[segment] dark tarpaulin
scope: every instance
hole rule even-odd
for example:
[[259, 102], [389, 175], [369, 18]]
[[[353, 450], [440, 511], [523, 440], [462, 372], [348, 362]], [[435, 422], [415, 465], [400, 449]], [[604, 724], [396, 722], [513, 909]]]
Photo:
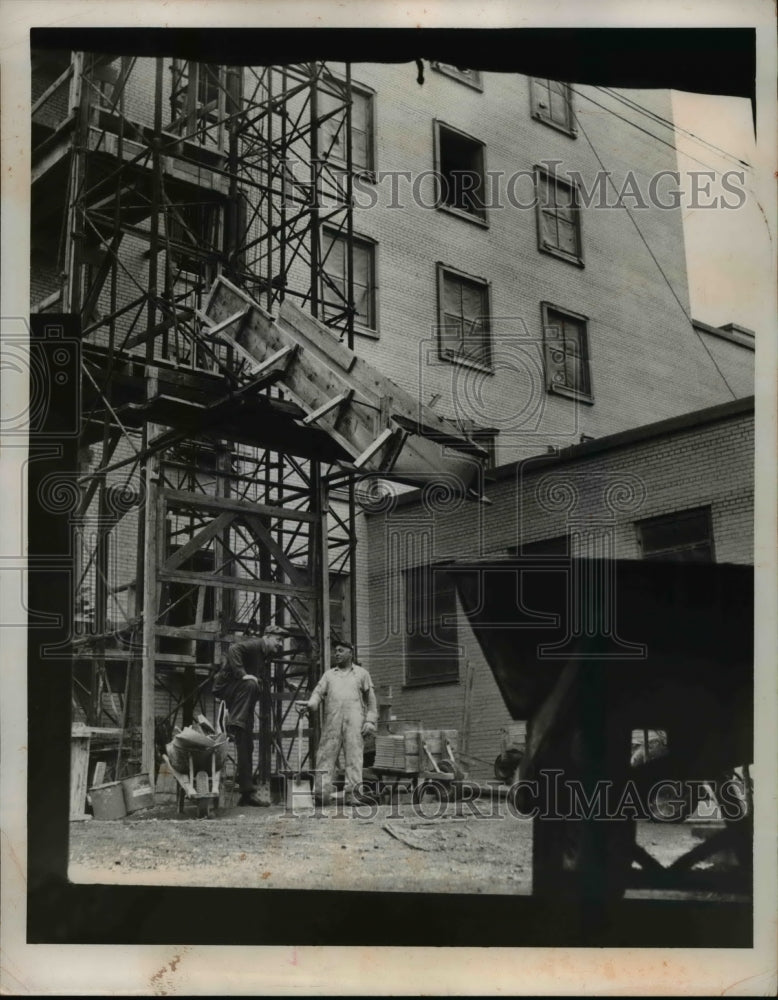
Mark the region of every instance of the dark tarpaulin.
[[514, 72], [564, 81], [622, 87], [665, 88], [755, 98], [755, 28], [490, 28], [486, 29], [258, 28], [33, 28], [30, 32], [32, 49], [69, 49], [141, 56], [172, 56], [222, 64], [277, 65], [310, 61], [404, 63], [418, 60], [440, 61], [485, 71]]

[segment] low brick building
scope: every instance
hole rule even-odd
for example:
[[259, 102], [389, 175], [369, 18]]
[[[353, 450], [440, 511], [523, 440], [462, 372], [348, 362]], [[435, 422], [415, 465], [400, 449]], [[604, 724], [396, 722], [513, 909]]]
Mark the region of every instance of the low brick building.
[[513, 723], [445, 571], [434, 568], [447, 560], [514, 554], [612, 556], [625, 559], [660, 558], [747, 564], [753, 562], [753, 398], [747, 398], [583, 443], [558, 452], [501, 467], [487, 488], [488, 503], [469, 502], [443, 490], [384, 497], [380, 512], [365, 511], [368, 558], [362, 561], [361, 620], [369, 624], [359, 650], [378, 687], [391, 687], [392, 713], [397, 724], [420, 722], [432, 728], [469, 729], [460, 736], [472, 756], [470, 774], [481, 779], [491, 777], [491, 763], [501, 748], [502, 730]]

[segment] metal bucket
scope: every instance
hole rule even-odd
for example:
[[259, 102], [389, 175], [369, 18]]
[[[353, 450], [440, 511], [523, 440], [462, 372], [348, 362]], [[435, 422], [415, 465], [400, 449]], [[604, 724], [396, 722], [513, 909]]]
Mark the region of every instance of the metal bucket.
[[114, 820], [124, 818], [127, 814], [122, 782], [112, 782], [91, 787], [88, 792], [95, 820]]
[[123, 794], [127, 813], [131, 813], [144, 808], [148, 808], [154, 805], [154, 793], [147, 773], [142, 773], [122, 780]]

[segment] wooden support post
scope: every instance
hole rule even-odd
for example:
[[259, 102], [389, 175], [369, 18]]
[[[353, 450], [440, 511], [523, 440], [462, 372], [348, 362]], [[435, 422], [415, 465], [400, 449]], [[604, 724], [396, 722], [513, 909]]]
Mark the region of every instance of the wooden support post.
[[146, 490], [144, 516], [144, 535], [145, 543], [143, 589], [143, 647], [141, 701], [142, 770], [148, 774], [153, 788], [155, 776], [155, 686], [156, 664], [156, 620], [158, 613], [158, 588], [157, 575], [159, 558], [157, 533], [158, 523], [158, 462], [155, 456], [148, 461], [145, 471]]

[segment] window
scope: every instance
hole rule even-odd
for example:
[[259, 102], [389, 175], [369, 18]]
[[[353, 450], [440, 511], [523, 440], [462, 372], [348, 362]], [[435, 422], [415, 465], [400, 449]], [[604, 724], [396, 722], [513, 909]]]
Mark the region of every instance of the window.
[[715, 560], [710, 507], [704, 507], [645, 520], [637, 524], [638, 536], [643, 558], [657, 560], [692, 562], [711, 562]]
[[512, 556], [533, 556], [568, 557], [570, 553], [570, 536], [566, 534], [512, 546], [508, 548], [508, 554]]
[[546, 79], [533, 78], [530, 83], [531, 91], [531, 109], [532, 117], [575, 137], [577, 133], [572, 105], [572, 92], [568, 84]]
[[461, 214], [466, 217], [484, 223], [486, 216], [484, 194], [484, 146], [478, 140], [436, 121], [436, 139], [438, 192], [437, 201], [438, 206]]
[[240, 70], [215, 65], [174, 59], [171, 65], [172, 74], [170, 103], [171, 115], [171, 129], [198, 143], [223, 149], [226, 138], [224, 120], [238, 98], [240, 87]]
[[483, 90], [480, 71], [462, 68], [449, 64], [433, 61], [431, 65], [433, 69], [480, 91]]
[[456, 615], [457, 610], [455, 584], [450, 576], [436, 567], [426, 564], [405, 571], [406, 606], [406, 685], [441, 683], [458, 680], [459, 668]]
[[549, 392], [588, 402], [593, 402], [590, 371], [586, 317], [558, 309], [548, 303], [542, 303], [546, 384]]
[[[334, 321], [345, 316], [348, 311], [348, 264], [347, 241], [345, 236], [325, 228], [322, 240], [322, 315], [325, 322]], [[353, 292], [354, 322], [365, 331], [377, 332], [376, 287], [375, 276], [375, 244], [362, 238], [354, 237], [352, 241], [353, 253]]]
[[582, 249], [580, 215], [575, 188], [548, 174], [542, 168], [536, 167], [536, 192], [538, 239], [539, 249], [582, 266]]
[[[357, 172], [370, 173], [375, 170], [373, 92], [352, 83], [351, 125], [352, 169]], [[320, 155], [322, 159], [335, 162], [344, 168], [347, 162], [346, 99], [323, 90], [319, 94], [319, 112], [324, 119], [320, 131]]]
[[171, 262], [176, 269], [196, 274], [207, 273], [215, 255], [220, 249], [222, 212], [221, 206], [213, 202], [202, 202], [180, 203], [169, 206], [167, 217], [167, 231], [169, 242]]
[[438, 265], [439, 328], [439, 351], [442, 359], [489, 367], [491, 363], [488, 287], [487, 282]]

